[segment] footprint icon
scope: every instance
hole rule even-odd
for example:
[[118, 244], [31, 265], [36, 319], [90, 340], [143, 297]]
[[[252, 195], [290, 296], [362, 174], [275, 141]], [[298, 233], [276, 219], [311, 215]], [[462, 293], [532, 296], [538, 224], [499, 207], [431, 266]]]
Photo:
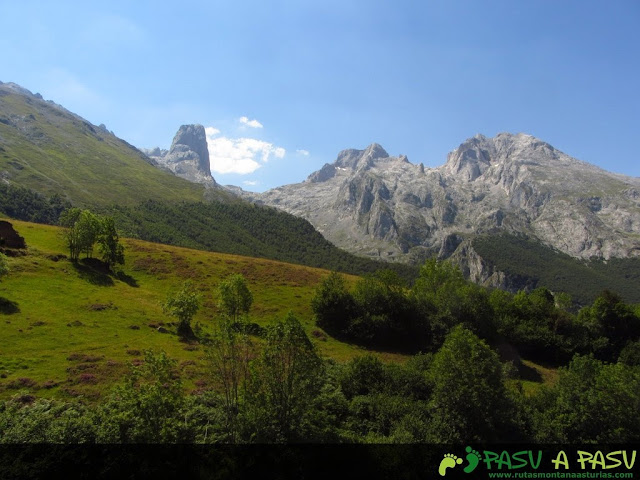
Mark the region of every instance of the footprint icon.
[[480, 453], [478, 451], [474, 450], [469, 446], [467, 446], [466, 449], [467, 454], [466, 457], [467, 462], [470, 463], [462, 470], [466, 473], [470, 473], [474, 471], [478, 465], [481, 459]]
[[439, 466], [439, 474], [445, 477], [447, 469], [455, 467], [463, 462], [462, 458], [458, 458], [458, 457], [452, 454], [446, 453], [444, 457]]

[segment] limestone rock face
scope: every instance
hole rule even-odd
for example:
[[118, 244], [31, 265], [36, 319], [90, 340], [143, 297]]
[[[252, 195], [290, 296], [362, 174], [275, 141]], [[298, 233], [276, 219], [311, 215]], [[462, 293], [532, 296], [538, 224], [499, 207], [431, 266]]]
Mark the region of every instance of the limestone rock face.
[[157, 148], [144, 150], [145, 154], [154, 160], [160, 165], [168, 169], [177, 175], [193, 182], [216, 185], [215, 181], [211, 174], [209, 155], [205, 131], [203, 125], [182, 125], [174, 137], [171, 147], [168, 151]]
[[523, 233], [571, 256], [583, 259], [640, 256], [640, 179], [611, 173], [571, 157], [530, 135], [502, 133], [493, 138], [477, 135], [467, 140], [450, 153], [442, 167], [432, 168], [411, 164], [405, 156], [391, 157], [380, 145], [372, 144], [364, 150], [351, 149], [340, 152], [335, 162], [324, 166], [301, 183], [280, 187], [261, 194], [250, 194], [250, 198], [307, 219], [327, 238], [339, 247], [361, 255], [397, 261], [416, 261], [433, 254], [448, 257], [465, 248], [469, 257], [467, 267], [482, 284], [490, 279], [495, 285], [503, 281], [497, 273], [485, 271], [464, 240], [474, 235], [500, 232]]

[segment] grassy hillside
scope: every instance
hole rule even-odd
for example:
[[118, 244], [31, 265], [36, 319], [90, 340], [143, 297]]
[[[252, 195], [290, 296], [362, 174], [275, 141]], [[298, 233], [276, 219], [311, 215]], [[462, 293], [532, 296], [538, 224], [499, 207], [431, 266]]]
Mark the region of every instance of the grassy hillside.
[[59, 106], [23, 91], [10, 88], [7, 84], [0, 84], [0, 171], [3, 178], [16, 185], [24, 186], [49, 196], [57, 192], [76, 205], [135, 204], [141, 199], [163, 199], [168, 201], [189, 200], [202, 200], [205, 187], [179, 178], [148, 163], [145, 156], [135, 148], [105, 130], [95, 126]]
[[[303, 323], [322, 355], [343, 361], [363, 353], [362, 349], [325, 336], [313, 323], [310, 304], [316, 286], [328, 271], [266, 260], [205, 252], [135, 240], [125, 240], [126, 264], [120, 276], [109, 276], [84, 263], [77, 267], [66, 259], [59, 228], [16, 221], [11, 222], [26, 240], [29, 254], [10, 258], [11, 273], [0, 281], [0, 319], [3, 329], [0, 345], [0, 398], [8, 398], [23, 387], [35, 391], [40, 396], [97, 398], [106, 386], [118, 380], [126, 369], [128, 362], [141, 360], [144, 349], [161, 349], [180, 361], [180, 367], [190, 389], [202, 388], [206, 364], [201, 346], [182, 343], [178, 340], [171, 318], [163, 314], [161, 307], [167, 293], [187, 279], [192, 279], [203, 294], [203, 306], [194, 319], [194, 325], [199, 325], [204, 333], [213, 329], [217, 321], [216, 288], [220, 280], [233, 273], [242, 273], [247, 279], [254, 296], [250, 320], [264, 325], [284, 316], [291, 309]], [[403, 356], [385, 353], [380, 356], [387, 360], [402, 360]], [[164, 326], [171, 333], [158, 333], [157, 326]]]
[[212, 251], [266, 258], [360, 275], [382, 269], [392, 269], [411, 283], [417, 276], [418, 267], [401, 264], [391, 264], [356, 256], [340, 249], [325, 239], [308, 221], [273, 208], [238, 202], [233, 203], [213, 201], [206, 203], [183, 202], [176, 204], [147, 201], [133, 207], [114, 207], [108, 212], [115, 217], [119, 229], [128, 236], [161, 243]]
[[629, 303], [640, 303], [640, 258], [612, 259], [606, 262], [602, 261], [584, 262], [524, 237], [504, 234], [478, 237], [473, 241], [474, 248], [484, 260], [490, 263], [498, 270], [519, 278], [523, 288], [527, 286], [532, 288], [544, 286], [554, 291], [568, 292], [576, 303], [582, 305], [590, 304], [605, 288], [614, 291]]

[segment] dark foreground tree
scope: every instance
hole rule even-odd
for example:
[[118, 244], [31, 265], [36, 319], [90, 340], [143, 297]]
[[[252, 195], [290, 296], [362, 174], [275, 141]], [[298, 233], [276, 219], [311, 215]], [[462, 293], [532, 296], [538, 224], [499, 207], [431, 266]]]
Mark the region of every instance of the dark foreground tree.
[[167, 356], [164, 352], [158, 353], [145, 351], [144, 362], [139, 366], [132, 366], [131, 372], [127, 375], [123, 384], [116, 387], [108, 399], [99, 409], [96, 420], [97, 440], [102, 443], [167, 443], [184, 442], [190, 440], [189, 429], [181, 412], [185, 406], [185, 399], [180, 378], [175, 371], [177, 362]]
[[250, 362], [254, 358], [256, 349], [245, 329], [237, 330], [229, 319], [224, 319], [211, 342], [211, 346], [207, 351], [207, 355], [213, 376], [222, 391], [223, 422], [221, 440], [226, 443], [235, 443], [240, 440], [242, 416], [245, 412], [246, 397], [250, 374]]
[[355, 314], [355, 302], [350, 292], [348, 291], [344, 277], [337, 272], [331, 272], [329, 276], [325, 278], [317, 289], [311, 304], [316, 320], [317, 325], [333, 335], [337, 335], [344, 334], [349, 325], [351, 320]]
[[324, 381], [324, 366], [298, 319], [291, 312], [284, 320], [270, 327], [267, 332], [266, 341], [260, 357], [256, 363], [250, 391], [249, 405], [257, 441], [278, 442], [304, 441], [307, 437], [309, 415], [313, 415], [313, 402], [319, 394]]
[[491, 441], [507, 441], [513, 438], [513, 430], [515, 410], [508, 396], [503, 381], [503, 370], [497, 354], [482, 340], [460, 324], [451, 330], [441, 348], [434, 356], [428, 372], [433, 388], [429, 404], [430, 420], [430, 440], [437, 443], [453, 443]]
[[543, 389], [532, 401], [533, 407], [532, 416], [536, 440], [543, 443], [621, 443], [637, 442], [640, 437], [640, 418], [637, 414], [640, 409], [640, 369], [622, 363], [610, 364], [603, 363], [592, 356], [576, 356], [568, 366], [560, 369], [558, 382], [552, 387]]

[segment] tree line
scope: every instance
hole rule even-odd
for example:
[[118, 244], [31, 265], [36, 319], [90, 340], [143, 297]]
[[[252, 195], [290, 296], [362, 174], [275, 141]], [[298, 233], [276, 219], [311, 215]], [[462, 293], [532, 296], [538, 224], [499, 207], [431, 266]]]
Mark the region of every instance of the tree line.
[[591, 304], [572, 314], [570, 296], [562, 292], [552, 292], [543, 286], [528, 292], [523, 290], [514, 294], [498, 289], [490, 290], [466, 280], [459, 269], [448, 263], [433, 259], [425, 262], [415, 283], [411, 288], [394, 272], [384, 270], [362, 278], [350, 289], [341, 274], [334, 272], [324, 279], [312, 300], [312, 306], [318, 326], [333, 336], [371, 348], [401, 351], [408, 353], [433, 352], [440, 348], [447, 333], [456, 325], [462, 325], [494, 346], [509, 343], [524, 357], [556, 365], [566, 364], [575, 354], [592, 354], [601, 361], [616, 362], [620, 357], [631, 358], [639, 347], [640, 333], [640, 306], [625, 303], [620, 296], [605, 289]]

